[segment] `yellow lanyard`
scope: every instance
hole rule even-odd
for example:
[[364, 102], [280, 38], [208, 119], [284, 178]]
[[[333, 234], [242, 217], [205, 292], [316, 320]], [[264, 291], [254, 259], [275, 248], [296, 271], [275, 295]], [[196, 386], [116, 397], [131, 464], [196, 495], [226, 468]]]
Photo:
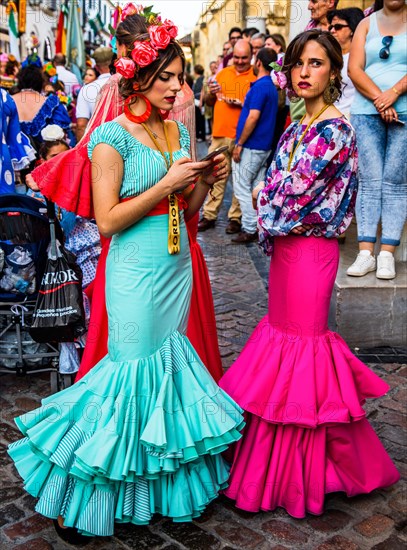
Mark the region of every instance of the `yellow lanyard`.
[[[294, 155], [302, 142], [309, 129], [314, 122], [314, 121], [331, 105], [327, 104], [314, 116], [311, 119], [296, 145], [292, 150], [290, 154], [287, 169], [288, 173], [290, 171]], [[302, 123], [306, 115], [304, 115], [301, 119], [299, 124], [302, 125]]]
[[[178, 199], [175, 193], [168, 196], [169, 204], [169, 218], [168, 241], [168, 252], [172, 255], [180, 253], [180, 223]], [[146, 131], [156, 147], [161, 154], [164, 160], [168, 171], [173, 163], [173, 156], [169, 139], [168, 137], [167, 128], [163, 121], [163, 130], [170, 159], [168, 160], [165, 154], [161, 148], [152, 132], [145, 123], [141, 124]]]

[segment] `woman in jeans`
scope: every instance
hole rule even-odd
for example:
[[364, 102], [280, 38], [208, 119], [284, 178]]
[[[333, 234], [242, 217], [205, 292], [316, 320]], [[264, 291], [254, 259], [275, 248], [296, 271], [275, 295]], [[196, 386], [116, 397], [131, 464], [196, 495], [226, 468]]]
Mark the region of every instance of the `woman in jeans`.
[[[407, 135], [405, 124], [407, 120], [407, 7], [403, 0], [376, 0], [374, 13], [359, 24], [353, 39], [349, 63], [349, 74], [357, 90], [351, 110], [351, 121], [356, 131], [359, 154], [359, 190], [356, 209], [358, 228], [359, 253], [355, 261], [346, 271], [349, 276], [362, 276], [374, 270], [378, 279], [393, 279], [396, 275], [393, 253], [399, 244], [406, 216], [407, 178], [404, 158]], [[377, 230], [380, 219], [382, 227], [380, 252], [376, 262], [373, 253]]]

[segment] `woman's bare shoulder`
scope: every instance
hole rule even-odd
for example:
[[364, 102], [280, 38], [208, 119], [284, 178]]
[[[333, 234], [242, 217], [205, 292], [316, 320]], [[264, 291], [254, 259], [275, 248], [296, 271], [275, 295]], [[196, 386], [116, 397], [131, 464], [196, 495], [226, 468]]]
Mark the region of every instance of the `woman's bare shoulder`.
[[366, 17], [359, 23], [355, 32], [359, 31], [359, 33], [363, 32], [366, 35], [369, 30], [370, 26], [370, 16], [369, 16], [367, 17]]

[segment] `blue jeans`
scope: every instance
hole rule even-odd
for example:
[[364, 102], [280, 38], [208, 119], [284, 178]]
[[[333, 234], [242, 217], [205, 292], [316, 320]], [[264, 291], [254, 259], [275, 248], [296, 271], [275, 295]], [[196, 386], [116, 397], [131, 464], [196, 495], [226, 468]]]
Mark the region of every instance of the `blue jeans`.
[[259, 182], [265, 179], [267, 165], [267, 161], [270, 151], [256, 150], [246, 148], [242, 148], [240, 162], [238, 163], [232, 160], [232, 169], [233, 187], [234, 193], [239, 202], [242, 213], [242, 217], [241, 222], [243, 231], [251, 234], [255, 232], [257, 228], [257, 213], [252, 204], [252, 190]]
[[[385, 124], [379, 115], [351, 115], [351, 122], [355, 129], [359, 154], [359, 187], [356, 205], [356, 211], [359, 242], [376, 242], [376, 235], [379, 222], [381, 219], [382, 229], [381, 244], [398, 246], [406, 218], [407, 208], [407, 164], [405, 159], [407, 140], [407, 127], [397, 123]], [[407, 124], [407, 115], [399, 115], [399, 119]]]

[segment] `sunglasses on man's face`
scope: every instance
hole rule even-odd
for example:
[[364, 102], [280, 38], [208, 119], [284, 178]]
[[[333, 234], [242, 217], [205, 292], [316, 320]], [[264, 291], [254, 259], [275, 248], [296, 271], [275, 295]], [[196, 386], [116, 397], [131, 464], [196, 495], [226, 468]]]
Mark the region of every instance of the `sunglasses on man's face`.
[[384, 47], [379, 51], [379, 57], [382, 59], [388, 59], [390, 55], [390, 44], [391, 46], [393, 40], [393, 36], [386, 36], [382, 38], [382, 43]]
[[329, 32], [332, 32], [333, 28], [335, 31], [339, 31], [344, 28], [349, 28], [349, 25], [344, 24], [340, 24], [338, 23], [336, 24], [331, 24], [328, 28]]

